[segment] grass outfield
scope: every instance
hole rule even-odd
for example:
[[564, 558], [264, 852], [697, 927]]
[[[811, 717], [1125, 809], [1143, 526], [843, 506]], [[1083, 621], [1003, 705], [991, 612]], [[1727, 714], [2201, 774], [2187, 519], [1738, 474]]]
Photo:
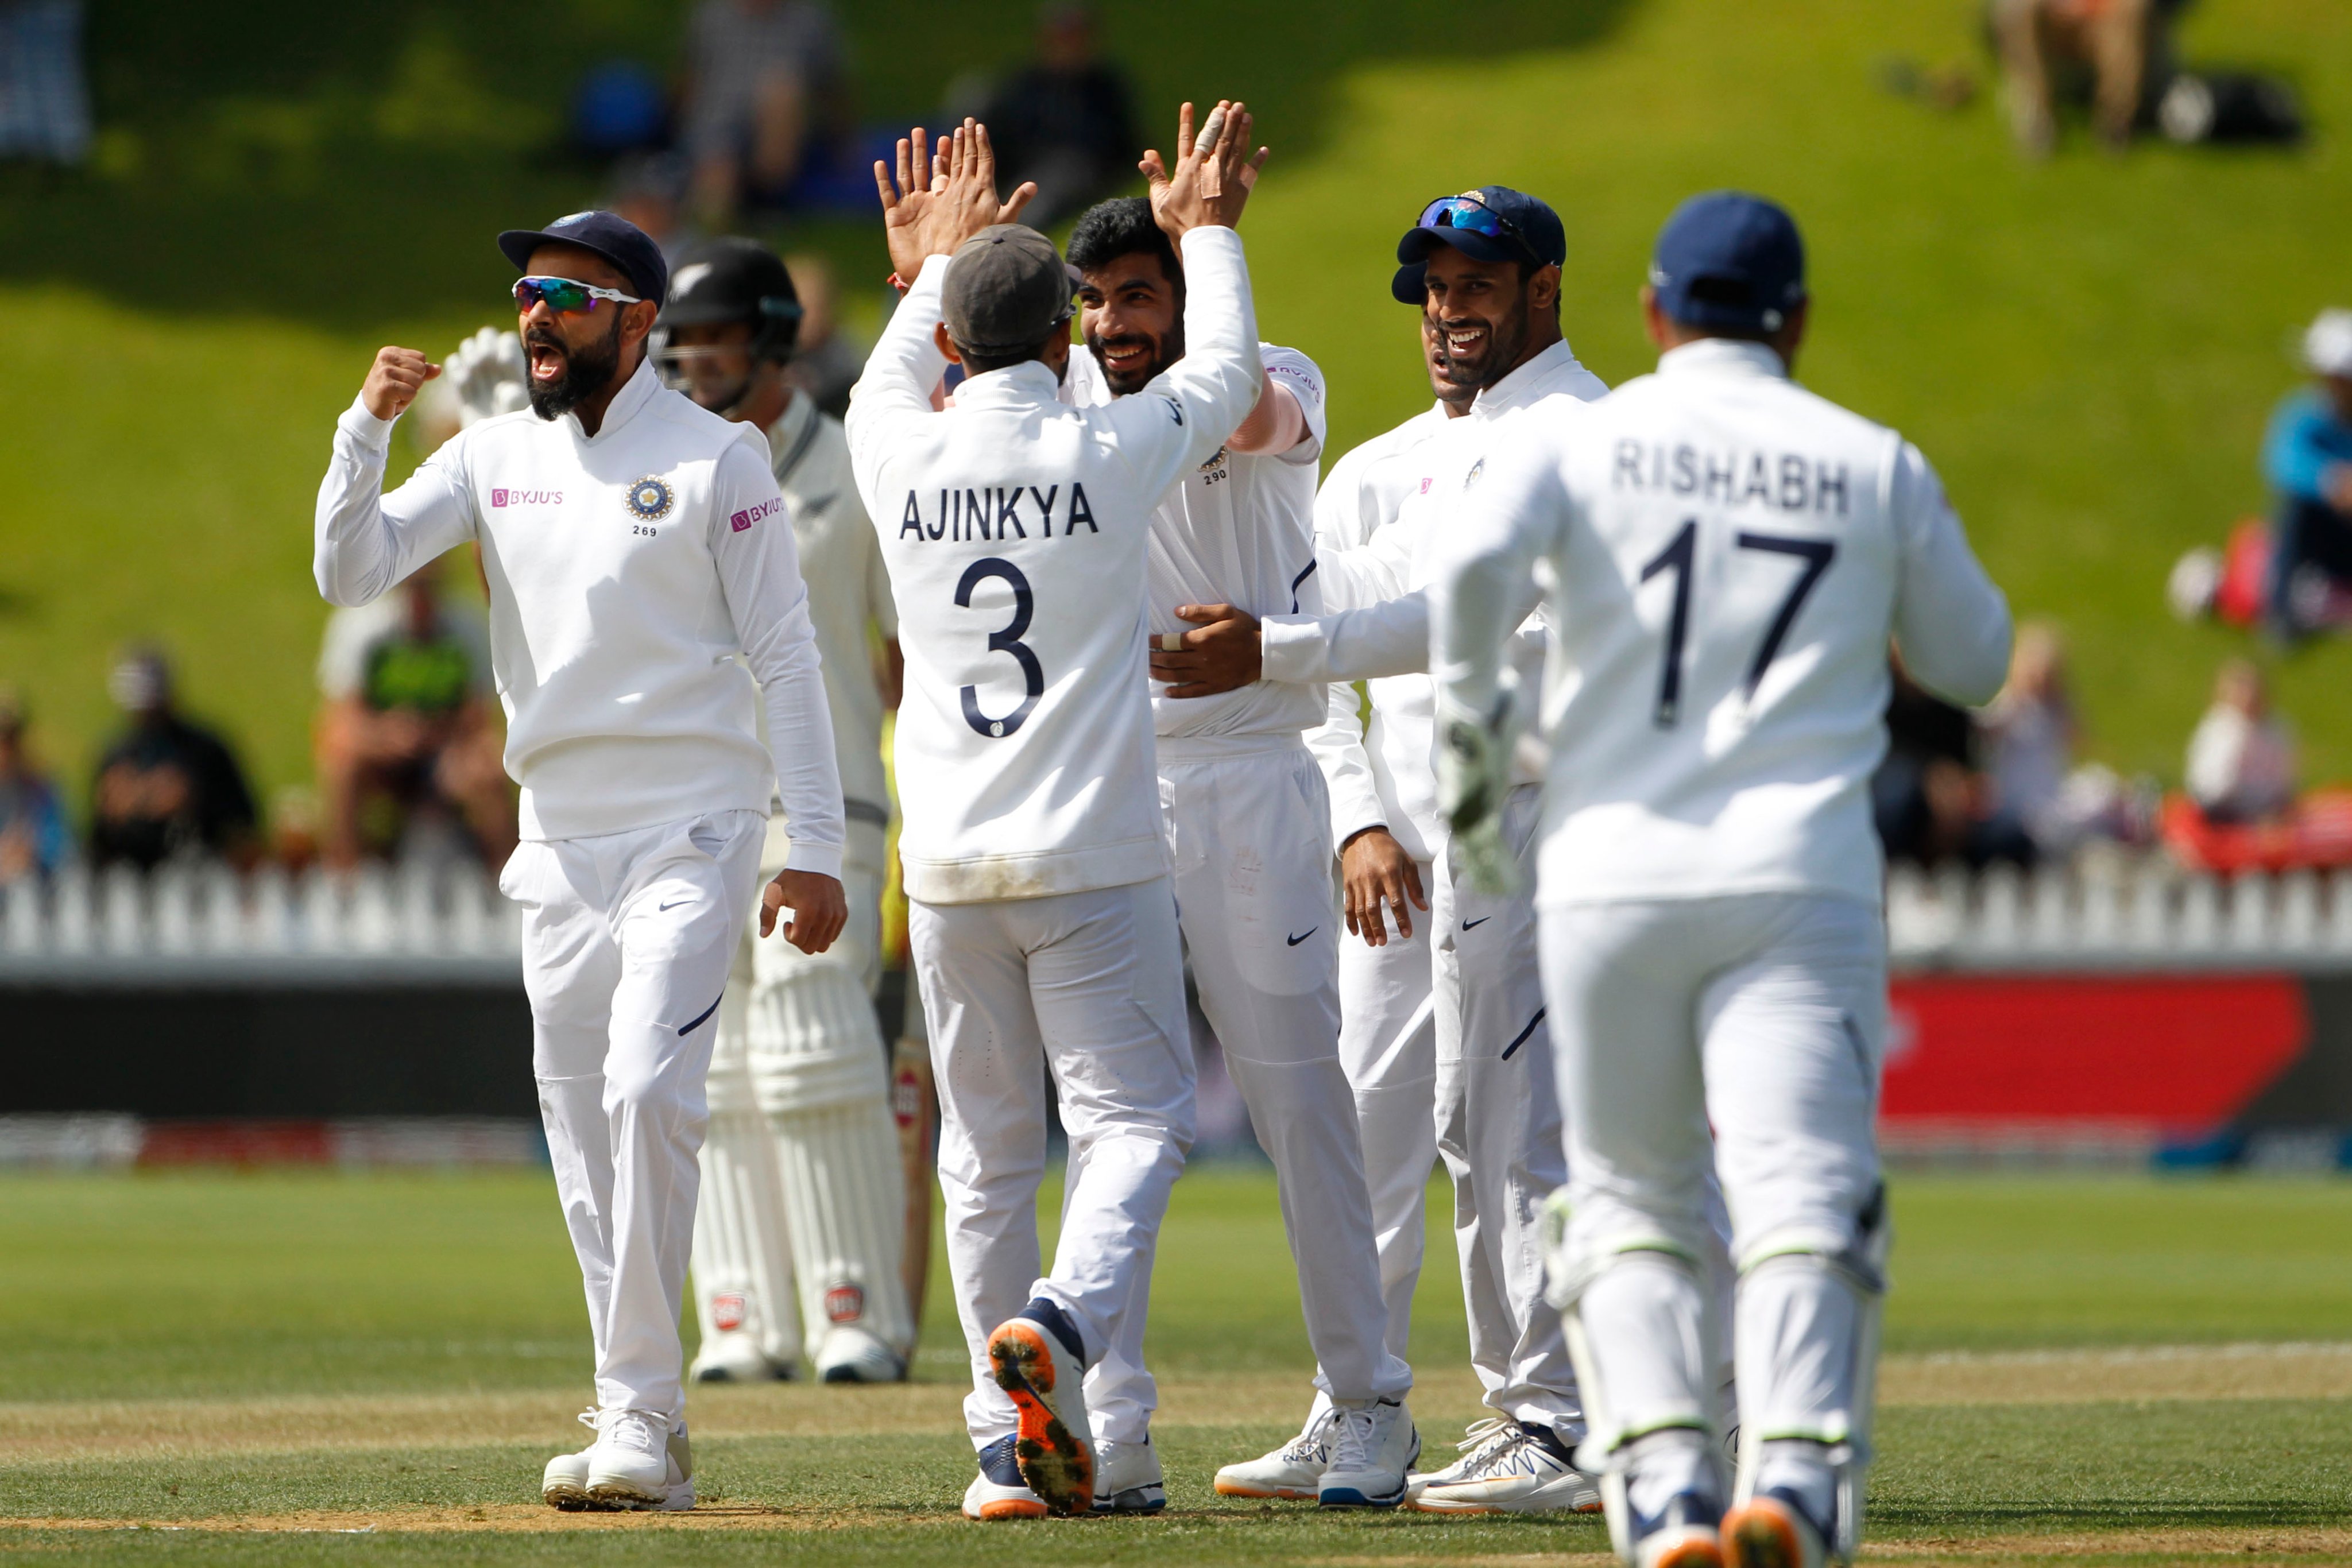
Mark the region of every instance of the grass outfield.
[[[335, 1562], [853, 1563], [1475, 1563], [1604, 1552], [1595, 1521], [1346, 1516], [1215, 1499], [1206, 1485], [1215, 1464], [1276, 1441], [1303, 1407], [1307, 1356], [1268, 1177], [1253, 1170], [1207, 1169], [1181, 1183], [1160, 1263], [1152, 1337], [1172, 1507], [1160, 1520], [981, 1530], [953, 1514], [971, 1462], [955, 1414], [962, 1371], [941, 1289], [935, 1287], [916, 1385], [896, 1389], [709, 1389], [692, 1396], [704, 1507], [682, 1518], [557, 1515], [531, 1502], [538, 1468], [585, 1395], [586, 1351], [574, 1275], [544, 1176], [7, 1177], [0, 1187], [0, 1559], [261, 1563]], [[2352, 1185], [2315, 1182], [1906, 1178], [1897, 1186], [1897, 1288], [1890, 1305], [1872, 1559], [2149, 1563], [2352, 1560]], [[1415, 1411], [1433, 1449], [1475, 1413], [1457, 1292], [1443, 1266], [1425, 1274], [1417, 1311]]]
[[[2111, 161], [2075, 142], [2043, 168], [2011, 155], [1989, 95], [1948, 116], [1882, 91], [1878, 72], [1891, 57], [1983, 67], [1972, 1], [1479, 0], [1199, 2], [1181, 12], [1127, 0], [1107, 6], [1109, 45], [1134, 68], [1155, 127], [1177, 96], [1240, 89], [1263, 110], [1277, 158], [1246, 222], [1266, 332], [1320, 358], [1331, 382], [1334, 451], [1390, 424], [1422, 402], [1407, 317], [1385, 297], [1394, 235], [1428, 195], [1499, 178], [1549, 194], [1567, 215], [1569, 329], [1589, 362], [1612, 381], [1646, 368], [1631, 304], [1650, 235], [1676, 197], [1706, 185], [1746, 183], [1786, 198], [1809, 230], [1820, 304], [1803, 372], [1816, 387], [1915, 435], [1939, 464], [1985, 557], [2022, 611], [2059, 616], [2074, 632], [2091, 749], [2121, 768], [2173, 776], [2229, 634], [2171, 624], [2160, 591], [2172, 559], [2263, 503], [2252, 455], [2265, 413], [2294, 380], [2286, 341], [2322, 304], [2352, 302], [2340, 128], [2352, 121], [2352, 12], [2336, 0], [2232, 0], [2189, 10], [2185, 57], [2284, 71], [2303, 90], [2319, 133], [2302, 152], [2226, 153], [2148, 145]], [[189, 701], [232, 728], [268, 789], [307, 779], [311, 668], [325, 612], [308, 582], [308, 521], [329, 431], [378, 342], [398, 338], [438, 350], [499, 309], [504, 277], [487, 235], [593, 196], [593, 175], [547, 154], [572, 72], [612, 52], [663, 53], [677, 30], [671, 7], [593, 0], [553, 24], [518, 0], [429, 0], [367, 12], [252, 0], [231, 30], [200, 0], [93, 8], [91, 44], [104, 134], [91, 172], [60, 178], [0, 168], [2, 425], [21, 455], [0, 519], [0, 676], [28, 687], [50, 756], [79, 785], [108, 715], [104, 659], [123, 638], [161, 632], [184, 658]], [[910, 1], [844, 8], [874, 113], [928, 114], [950, 74], [1018, 52], [1022, 11]], [[2352, 652], [2338, 644], [2293, 660], [2280, 682], [2315, 777], [2352, 775], [2352, 728], [2338, 716]], [[885, 264], [869, 222], [804, 226], [791, 240], [830, 253], [869, 320]]]

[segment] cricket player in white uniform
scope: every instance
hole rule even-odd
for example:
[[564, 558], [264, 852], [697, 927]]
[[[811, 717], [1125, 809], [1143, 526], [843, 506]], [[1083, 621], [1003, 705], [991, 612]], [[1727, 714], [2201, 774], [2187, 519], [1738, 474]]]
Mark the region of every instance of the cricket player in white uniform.
[[[1556, 1315], [1543, 1301], [1542, 1205], [1564, 1179], [1531, 899], [1477, 895], [1441, 836], [1435, 848], [1433, 1082], [1435, 1141], [1454, 1182], [1455, 1230], [1475, 1365], [1493, 1416], [1475, 1425], [1456, 1463], [1413, 1478], [1412, 1506], [1434, 1511], [1542, 1511], [1598, 1507], [1598, 1490], [1570, 1462], [1583, 1426], [1572, 1370]], [[1373, 701], [1403, 710], [1384, 737], [1405, 742], [1389, 766], [1417, 799], [1433, 800], [1425, 590], [1462, 476], [1509, 440], [1516, 422], [1557, 399], [1578, 404], [1606, 393], [1562, 338], [1558, 307], [1565, 232], [1549, 205], [1507, 187], [1491, 186], [1430, 204], [1399, 244], [1395, 298], [1418, 305], [1439, 335], [1441, 374], [1475, 392], [1470, 409], [1407, 450], [1397, 517], [1354, 550], [1327, 547], [1319, 556], [1328, 617], [1276, 613], [1263, 623], [1263, 677], [1268, 681], [1375, 678]], [[1413, 889], [1368, 877], [1372, 910], [1355, 923], [1378, 930], [1382, 911], [1402, 926]], [[1523, 850], [1535, 831], [1538, 771], [1527, 768], [1508, 810], [1509, 829]], [[1314, 1463], [1315, 1415], [1293, 1444], [1259, 1462], [1266, 1471]], [[1411, 1054], [1391, 1035], [1362, 1070], [1376, 1084]], [[1392, 1192], [1426, 1181], [1426, 1156], [1412, 1174], [1383, 1172]], [[1521, 641], [1540, 656], [1539, 630]]]
[[[867, 639], [877, 629], [895, 662], [897, 618], [878, 541], [856, 493], [844, 429], [784, 377], [797, 334], [801, 304], [783, 261], [756, 240], [721, 237], [681, 255], [657, 325], [662, 371], [701, 406], [764, 431], [806, 582], [844, 792], [846, 840], [843, 875], [852, 912], [840, 941], [818, 956], [744, 934], [717, 1023], [692, 1277], [702, 1336], [693, 1375], [738, 1382], [788, 1375], [803, 1357], [824, 1382], [885, 1382], [903, 1378], [915, 1328], [901, 1276], [906, 1223], [905, 1179], [889, 1103], [886, 1055], [871, 998], [880, 976], [881, 914], [889, 794], [880, 750], [885, 700]], [[789, 822], [772, 820], [761, 871], [789, 862]]]
[[[1801, 241], [1786, 213], [1757, 197], [1722, 192], [1686, 202], [1661, 232], [1643, 301], [1660, 367], [1590, 408], [1531, 414], [1469, 489], [1433, 601], [1444, 802], [1485, 879], [1499, 879], [1512, 860], [1496, 812], [1507, 789], [1511, 698], [1498, 629], [1516, 624], [1543, 583], [1556, 639], [1541, 706], [1550, 752], [1537, 880], [1546, 985], [1568, 1126], [1570, 1216], [1551, 1284], [1568, 1319], [1591, 1430], [1579, 1456], [1603, 1478], [1614, 1545], [1637, 1568], [1802, 1568], [1853, 1554], [1860, 1532], [1888, 1219], [1873, 1133], [1886, 1014], [1881, 862], [1866, 788], [1884, 749], [1889, 638], [1922, 685], [1964, 705], [1989, 700], [2007, 671], [2011, 623], [1923, 455], [1897, 434], [1805, 392], [1789, 378], [1807, 316]], [[1719, 1474], [1704, 1206], [1710, 1123], [1740, 1274], [1734, 1321], [1742, 1432], [1736, 1487]]]
[[[1325, 1506], [1394, 1506], [1419, 1448], [1407, 1405], [1411, 1368], [1387, 1348], [1377, 1249], [1352, 1098], [1338, 1054], [1339, 1018], [1328, 792], [1302, 735], [1325, 718], [1327, 693], [1319, 683], [1256, 683], [1198, 701], [1181, 685], [1154, 695], [1159, 792], [1175, 868], [1176, 900], [1200, 1001], [1276, 1168], [1308, 1336], [1319, 1361], [1318, 1408], [1329, 1412], [1331, 1454], [1312, 1491]], [[1160, 497], [1150, 529], [1150, 630], [1163, 646], [1229, 603], [1258, 612], [1319, 609], [1311, 515], [1324, 430], [1322, 374], [1297, 351], [1260, 343], [1265, 392], [1210, 457]], [[1184, 268], [1142, 199], [1122, 199], [1090, 208], [1071, 235], [1069, 261], [1081, 276], [1081, 323], [1088, 351], [1070, 375], [1072, 400], [1091, 406], [1140, 394], [1186, 354]], [[1139, 1340], [1121, 1350], [1089, 1397], [1136, 1403], [1122, 1383], [1146, 1379]], [[1221, 1470], [1216, 1486], [1230, 1495], [1270, 1495], [1247, 1464]]]
[[[763, 935], [788, 906], [787, 939], [812, 955], [826, 949], [843, 926], [841, 795], [806, 595], [761, 438], [662, 387], [644, 353], [667, 275], [654, 242], [613, 214], [589, 212], [499, 236], [500, 249], [523, 275], [516, 286], [530, 406], [464, 429], [388, 497], [381, 487], [392, 424], [437, 368], [409, 349], [381, 350], [356, 403], [341, 416], [317, 507], [314, 576], [330, 602], [363, 604], [449, 548], [476, 541], [488, 586], [493, 662], [509, 723], [506, 767], [520, 785], [520, 844], [501, 874], [501, 889], [523, 907], [523, 972], [534, 1021], [533, 1065], [558, 1187], [583, 1276], [596, 1364], [595, 1442], [549, 1463], [542, 1494], [558, 1507], [688, 1508], [693, 1500], [678, 1325], [695, 1213], [710, 1040], [744, 910], [752, 900], [771, 799], [781, 797], [793, 833], [792, 861], [765, 892]], [[758, 741], [757, 709], [764, 703], [770, 746]]]
[[[1139, 1342], [1157, 1235], [1193, 1133], [1193, 1071], [1167, 845], [1160, 821], [1144, 638], [1146, 556], [1153, 507], [1171, 484], [1211, 457], [1259, 399], [1263, 381], [1244, 256], [1232, 228], [1255, 179], [1243, 107], [1221, 104], [1197, 140], [1185, 107], [1173, 178], [1150, 152], [1153, 209], [1185, 256], [1191, 353], [1136, 397], [1082, 410], [1061, 402], [1072, 288], [1067, 268], [1045, 236], [1008, 222], [1033, 187], [1000, 210], [984, 132], [967, 122], [926, 190], [920, 136], [901, 144], [896, 183], [877, 165], [897, 276], [912, 280], [855, 392], [847, 423], [857, 483], [880, 535], [898, 611], [908, 679], [897, 738], [911, 941], [927, 1010], [942, 1118], [940, 1159], [951, 1279], [975, 1373], [965, 1419], [981, 1463], [963, 1509], [979, 1519], [1165, 1506], [1147, 1407], [1117, 1401], [1088, 1420], [1086, 1371]], [[1045, 1154], [1049, 1073], [1069, 1139], [1071, 1168], [1053, 1270], [1042, 1271], [1034, 1207]], [[943, 412], [930, 402], [952, 355], [968, 373]]]

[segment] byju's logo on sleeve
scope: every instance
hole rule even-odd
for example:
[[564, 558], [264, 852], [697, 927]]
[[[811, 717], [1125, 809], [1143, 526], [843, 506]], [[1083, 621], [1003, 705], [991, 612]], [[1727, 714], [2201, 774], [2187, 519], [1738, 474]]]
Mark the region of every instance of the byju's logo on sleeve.
[[772, 498], [753, 507], [737, 511], [730, 515], [730, 532], [745, 532], [757, 522], [781, 511], [783, 504], [781, 497]]

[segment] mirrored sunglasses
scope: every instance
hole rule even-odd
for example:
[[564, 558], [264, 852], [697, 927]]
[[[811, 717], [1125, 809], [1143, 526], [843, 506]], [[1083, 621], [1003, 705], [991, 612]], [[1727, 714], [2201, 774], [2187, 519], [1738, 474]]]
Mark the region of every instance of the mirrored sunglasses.
[[541, 276], [527, 276], [518, 279], [511, 291], [520, 309], [527, 311], [542, 302], [558, 314], [574, 314], [593, 311], [598, 300], [609, 300], [624, 304], [642, 302], [637, 297], [566, 278]]

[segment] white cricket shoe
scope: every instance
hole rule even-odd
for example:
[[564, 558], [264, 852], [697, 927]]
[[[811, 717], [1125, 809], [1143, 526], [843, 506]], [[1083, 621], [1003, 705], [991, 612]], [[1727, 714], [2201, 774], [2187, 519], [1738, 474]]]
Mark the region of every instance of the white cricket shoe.
[[628, 1511], [681, 1511], [693, 1508], [695, 1500], [690, 1449], [683, 1422], [674, 1427], [663, 1416], [637, 1409], [606, 1410], [599, 1416], [600, 1436], [588, 1453], [587, 1493], [596, 1505]]
[[984, 1521], [1045, 1517], [1049, 1509], [1023, 1478], [1015, 1455], [1016, 1437], [1010, 1435], [984, 1447], [977, 1453], [979, 1470], [964, 1495], [961, 1511], [966, 1518]]
[[[586, 1511], [597, 1507], [588, 1492], [588, 1477], [593, 1443], [590, 1447], [573, 1453], [560, 1454], [550, 1459], [543, 1471], [542, 1498], [549, 1505], [566, 1511]], [[594, 1431], [598, 1425], [598, 1411], [593, 1406], [582, 1411], [577, 1419]]]
[[793, 1379], [796, 1369], [789, 1364], [778, 1364], [762, 1353], [750, 1334], [719, 1334], [703, 1342], [688, 1375], [695, 1382], [730, 1383], [757, 1383]]
[[987, 1347], [994, 1380], [1014, 1404], [1018, 1424], [1014, 1454], [1022, 1478], [1054, 1513], [1090, 1514], [1094, 1497], [1095, 1457], [1082, 1387], [1086, 1370], [1081, 1335], [1063, 1307], [1047, 1298], [1036, 1298], [991, 1333]]
[[1629, 1502], [1627, 1509], [1633, 1568], [1725, 1568], [1720, 1507], [1713, 1499], [1697, 1492], [1683, 1492], [1670, 1496], [1656, 1515], [1644, 1515]]
[[830, 1384], [849, 1383], [868, 1384], [903, 1382], [908, 1374], [906, 1359], [867, 1331], [848, 1324], [830, 1329], [813, 1364], [819, 1381]]
[[1402, 1400], [1376, 1400], [1337, 1407], [1331, 1428], [1329, 1462], [1321, 1479], [1317, 1500], [1325, 1508], [1395, 1508], [1406, 1496], [1408, 1476], [1421, 1454], [1421, 1442], [1408, 1410]]
[[1148, 1437], [1140, 1443], [1097, 1441], [1095, 1446], [1096, 1469], [1093, 1510], [1095, 1513], [1158, 1513], [1167, 1505], [1163, 1471], [1156, 1451]]
[[1791, 1492], [1777, 1487], [1758, 1491], [1747, 1502], [1737, 1505], [1723, 1518], [1721, 1538], [1727, 1568], [1822, 1568], [1827, 1556], [1824, 1530], [1814, 1522], [1801, 1500]]
[[1597, 1483], [1571, 1465], [1569, 1450], [1549, 1429], [1538, 1429], [1507, 1417], [1489, 1417], [1473, 1425], [1458, 1448], [1465, 1456], [1443, 1470], [1410, 1477], [1406, 1507], [1423, 1511], [1465, 1514], [1502, 1512], [1598, 1511], [1602, 1505]]
[[1322, 1476], [1328, 1466], [1330, 1428], [1337, 1413], [1327, 1394], [1318, 1391], [1302, 1430], [1286, 1444], [1258, 1458], [1221, 1467], [1214, 1477], [1213, 1489], [1219, 1495], [1242, 1498], [1313, 1500], [1318, 1499]]

